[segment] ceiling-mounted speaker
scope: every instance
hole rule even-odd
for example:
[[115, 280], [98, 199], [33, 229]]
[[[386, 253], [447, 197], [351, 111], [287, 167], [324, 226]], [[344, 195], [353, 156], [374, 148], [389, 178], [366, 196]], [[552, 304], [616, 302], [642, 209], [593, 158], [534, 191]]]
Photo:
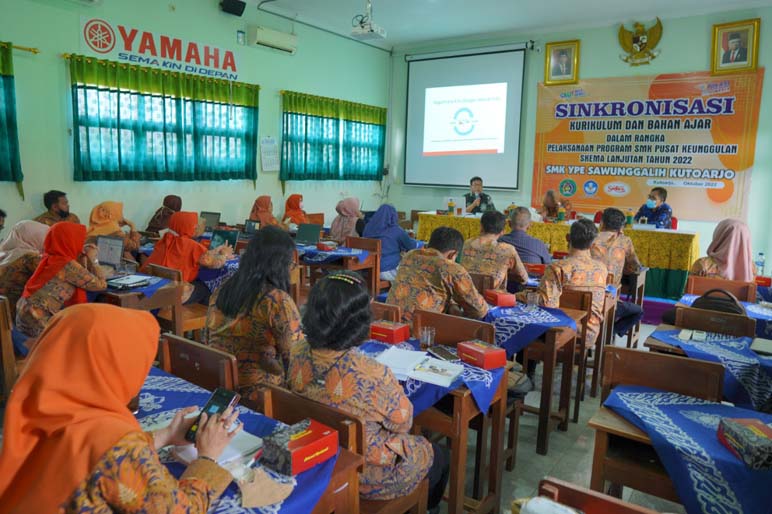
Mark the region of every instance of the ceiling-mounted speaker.
[[241, 0], [222, 0], [220, 3], [221, 11], [237, 16], [242, 16], [246, 6], [246, 2]]

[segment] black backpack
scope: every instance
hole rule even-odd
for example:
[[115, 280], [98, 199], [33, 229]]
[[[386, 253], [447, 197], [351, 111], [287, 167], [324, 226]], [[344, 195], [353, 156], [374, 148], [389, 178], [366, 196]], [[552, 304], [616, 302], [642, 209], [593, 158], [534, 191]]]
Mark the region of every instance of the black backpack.
[[[731, 293], [722, 289], [711, 289], [696, 299], [692, 303], [691, 307], [696, 309], [716, 311], [719, 312], [747, 316], [746, 309], [736, 297]], [[663, 323], [675, 325], [675, 316], [676, 308], [664, 312], [662, 318]]]

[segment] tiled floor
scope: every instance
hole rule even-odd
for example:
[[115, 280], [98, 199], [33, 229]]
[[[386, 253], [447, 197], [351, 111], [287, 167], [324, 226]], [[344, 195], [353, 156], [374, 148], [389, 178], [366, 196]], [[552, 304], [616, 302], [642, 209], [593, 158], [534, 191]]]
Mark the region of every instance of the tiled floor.
[[[567, 432], [553, 431], [550, 435], [549, 451], [547, 456], [538, 455], [535, 450], [536, 442], [537, 416], [525, 413], [521, 418], [516, 466], [513, 472], [504, 472], [504, 486], [501, 505], [503, 514], [509, 514], [512, 500], [532, 496], [536, 494], [539, 481], [546, 476], [550, 476], [588, 487], [590, 482], [592, 458], [594, 443], [594, 430], [587, 426], [588, 421], [600, 406], [599, 398], [590, 398], [589, 393], [581, 404], [579, 424], [570, 423]], [[623, 496], [625, 500], [662, 512], [673, 513], [685, 513], [683, 506], [625, 488]], [[541, 377], [537, 376], [537, 389], [527, 395], [526, 402], [531, 405], [538, 406], [540, 395], [539, 386]], [[474, 469], [474, 441], [470, 446], [467, 467], [467, 476], [471, 479]], [[645, 325], [640, 341], [645, 340], [655, 327]], [[444, 503], [441, 512], [447, 512]], [[617, 344], [623, 345], [621, 338]]]

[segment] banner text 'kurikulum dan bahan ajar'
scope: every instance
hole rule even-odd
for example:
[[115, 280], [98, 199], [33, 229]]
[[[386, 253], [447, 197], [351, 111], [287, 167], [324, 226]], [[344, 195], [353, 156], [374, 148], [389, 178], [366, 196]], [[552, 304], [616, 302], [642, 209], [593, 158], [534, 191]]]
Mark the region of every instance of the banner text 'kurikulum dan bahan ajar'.
[[745, 217], [755, 150], [756, 137], [764, 69], [754, 72], [715, 77], [706, 72], [585, 80], [570, 86], [539, 86], [532, 201], [534, 206], [540, 206], [545, 192], [552, 188], [571, 201], [573, 208], [581, 212], [594, 212], [610, 206], [635, 210], [644, 203], [650, 188], [661, 186], [668, 190], [667, 202], [673, 207], [674, 214], [681, 219], [715, 221], [728, 217]]

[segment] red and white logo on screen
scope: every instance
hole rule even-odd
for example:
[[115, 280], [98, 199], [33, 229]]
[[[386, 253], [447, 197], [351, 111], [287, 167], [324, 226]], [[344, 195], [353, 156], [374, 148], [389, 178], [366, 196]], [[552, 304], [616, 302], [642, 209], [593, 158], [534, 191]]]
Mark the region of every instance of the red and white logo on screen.
[[97, 19], [92, 19], [85, 25], [83, 35], [88, 46], [94, 51], [98, 53], [109, 53], [115, 47], [116, 39], [115, 33], [110, 24], [103, 20]]

